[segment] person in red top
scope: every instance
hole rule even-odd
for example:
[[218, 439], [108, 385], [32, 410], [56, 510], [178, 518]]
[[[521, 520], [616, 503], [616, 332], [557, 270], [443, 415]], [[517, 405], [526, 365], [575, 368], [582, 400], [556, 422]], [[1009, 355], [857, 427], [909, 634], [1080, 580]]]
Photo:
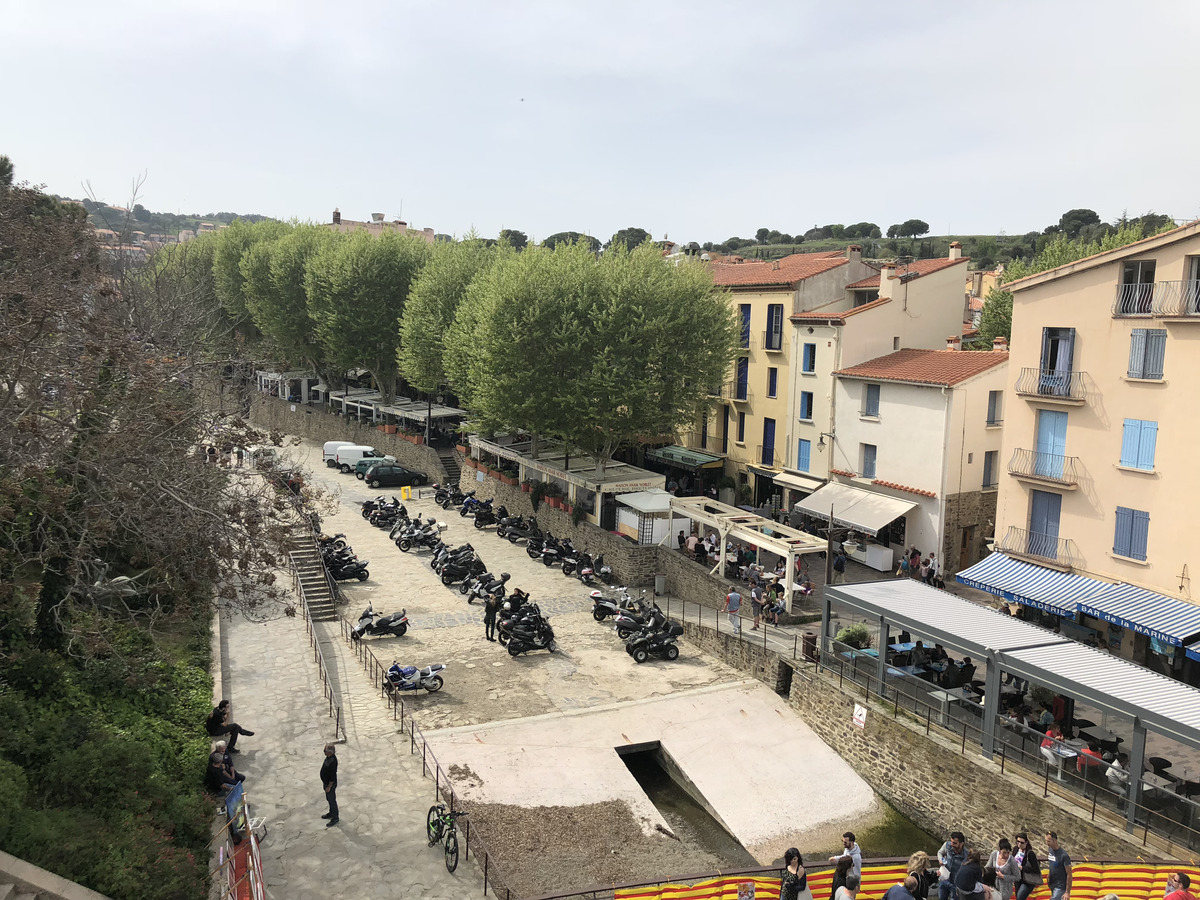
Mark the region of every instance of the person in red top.
[[1098, 766], [1105, 765], [1101, 755], [1098, 751], [1096, 744], [1090, 742], [1087, 746], [1080, 749], [1077, 758], [1076, 764], [1077, 772], [1084, 773], [1085, 769]]
[[1167, 891], [1163, 900], [1195, 900], [1194, 896], [1190, 892], [1190, 878], [1186, 873], [1180, 872], [1178, 873], [1172, 873], [1168, 878]]

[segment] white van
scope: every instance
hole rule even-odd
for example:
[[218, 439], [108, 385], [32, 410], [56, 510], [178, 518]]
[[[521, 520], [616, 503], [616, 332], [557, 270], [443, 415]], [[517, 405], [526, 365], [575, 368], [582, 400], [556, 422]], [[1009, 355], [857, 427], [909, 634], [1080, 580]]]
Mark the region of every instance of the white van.
[[337, 461], [336, 456], [339, 448], [354, 445], [354, 441], [342, 440], [336, 440], [334, 441], [328, 441], [323, 444], [323, 459], [328, 467], [332, 468], [337, 466]]
[[337, 448], [336, 457], [336, 465], [342, 474], [347, 474], [353, 471], [357, 462], [364, 458], [377, 458], [381, 461], [395, 462], [395, 458], [384, 454], [371, 446], [359, 445], [348, 445]]

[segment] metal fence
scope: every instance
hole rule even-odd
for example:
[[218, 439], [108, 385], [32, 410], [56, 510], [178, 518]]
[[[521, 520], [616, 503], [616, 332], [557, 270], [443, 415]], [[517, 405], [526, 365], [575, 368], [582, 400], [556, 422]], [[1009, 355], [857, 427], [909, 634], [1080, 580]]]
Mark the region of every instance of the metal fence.
[[[415, 755], [419, 751], [422, 757], [422, 776], [432, 776], [435, 783], [435, 796], [448, 802], [451, 810], [463, 806], [444, 770], [440, 766], [412, 713], [408, 710], [399, 692], [389, 692], [385, 689], [387, 668], [363, 641], [355, 641], [350, 638], [351, 625], [346, 619], [338, 617], [342, 636], [351, 646], [382, 698], [392, 709], [394, 721], [398, 721], [401, 731], [407, 730], [410, 736], [410, 753]], [[464, 836], [464, 857], [470, 860], [473, 844], [477, 856], [481, 857], [483, 876], [483, 895], [487, 895], [490, 886], [497, 897], [502, 896], [507, 900], [513, 900], [514, 896], [496, 867], [486, 843], [481, 834], [473, 834], [470, 818], [461, 820]]]
[[[294, 558], [289, 557], [292, 563], [293, 586], [299, 598], [311, 650], [318, 669], [324, 698], [328, 701], [328, 715], [335, 719], [334, 740], [344, 740], [346, 735], [342, 719], [342, 708], [340, 704], [335, 704], [336, 694], [329, 675], [329, 670], [315, 630], [304, 589]], [[340, 601], [340, 593], [336, 582], [322, 561], [321, 566], [326, 583], [330, 588], [331, 596], [336, 606]], [[313, 547], [317, 549], [318, 559], [321, 559], [315, 536], [311, 538]]]

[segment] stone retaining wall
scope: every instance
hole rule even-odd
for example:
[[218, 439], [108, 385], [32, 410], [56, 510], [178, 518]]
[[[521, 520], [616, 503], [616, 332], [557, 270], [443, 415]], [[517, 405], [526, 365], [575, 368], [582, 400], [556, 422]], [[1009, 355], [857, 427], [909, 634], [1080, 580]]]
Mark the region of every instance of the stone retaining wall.
[[352, 440], [359, 444], [374, 447], [388, 455], [394, 456], [401, 465], [426, 474], [431, 482], [444, 482], [447, 476], [444, 466], [432, 447], [412, 444], [393, 434], [386, 434], [375, 427], [324, 409], [286, 401], [259, 394], [253, 398], [250, 417], [251, 424], [260, 429], [301, 436], [321, 443], [334, 440]]
[[937, 836], [961, 829], [971, 847], [993, 849], [997, 839], [1023, 830], [1034, 836], [1056, 829], [1073, 857], [1127, 858], [1156, 855], [1119, 829], [1091, 822], [1070, 805], [1052, 795], [1043, 799], [1041, 786], [1023, 780], [1017, 773], [1001, 774], [999, 763], [987, 761], [969, 741], [964, 755], [960, 741], [951, 740], [934, 731], [926, 736], [924, 725], [902, 713], [894, 719], [892, 707], [870, 702], [864, 729], [851, 722], [855, 704], [865, 704], [861, 692], [856, 697], [839, 689], [836, 680], [816, 675], [814, 665], [784, 662], [793, 667], [789, 703], [820, 738], [837, 751], [880, 795], [918, 825]]
[[751, 676], [765, 684], [777, 693], [786, 692], [791, 681], [792, 671], [775, 652], [749, 641], [734, 637], [727, 627], [727, 621], [720, 622], [723, 629], [719, 634], [712, 625], [702, 625], [685, 620], [683, 639], [707, 653], [717, 657], [730, 666]]

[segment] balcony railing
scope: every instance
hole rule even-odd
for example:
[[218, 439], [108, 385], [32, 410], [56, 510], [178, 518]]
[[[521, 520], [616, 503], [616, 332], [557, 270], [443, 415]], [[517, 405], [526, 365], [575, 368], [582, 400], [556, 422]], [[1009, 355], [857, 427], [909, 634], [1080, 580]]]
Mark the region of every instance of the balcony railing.
[[997, 544], [997, 548], [1011, 555], [1050, 565], [1057, 568], [1067, 569], [1072, 568], [1079, 563], [1079, 557], [1074, 541], [1053, 535], [1031, 531], [1027, 529], [1010, 526], [1006, 535]]
[[1008, 465], [1009, 473], [1019, 478], [1027, 478], [1059, 485], [1073, 487], [1078, 485], [1077, 468], [1078, 458], [1018, 448], [1014, 453]]
[[1022, 368], [1016, 384], [1016, 394], [1024, 396], [1035, 397], [1069, 403], [1083, 403], [1086, 398], [1086, 391], [1082, 372], [1077, 371], [1029, 367]]
[[1112, 310], [1113, 316], [1130, 317], [1151, 315], [1156, 285], [1150, 283], [1140, 283], [1136, 284], [1118, 284]]
[[763, 465], [774, 466], [777, 458], [775, 448], [771, 446], [757, 445], [755, 458]]
[[1155, 286], [1152, 308], [1153, 315], [1164, 317], [1194, 317], [1200, 321], [1200, 281], [1191, 280], [1187, 281], [1179, 281], [1157, 282]]
[[783, 335], [781, 331], [766, 331], [762, 333], [762, 349], [766, 351], [782, 352], [783, 348]]

